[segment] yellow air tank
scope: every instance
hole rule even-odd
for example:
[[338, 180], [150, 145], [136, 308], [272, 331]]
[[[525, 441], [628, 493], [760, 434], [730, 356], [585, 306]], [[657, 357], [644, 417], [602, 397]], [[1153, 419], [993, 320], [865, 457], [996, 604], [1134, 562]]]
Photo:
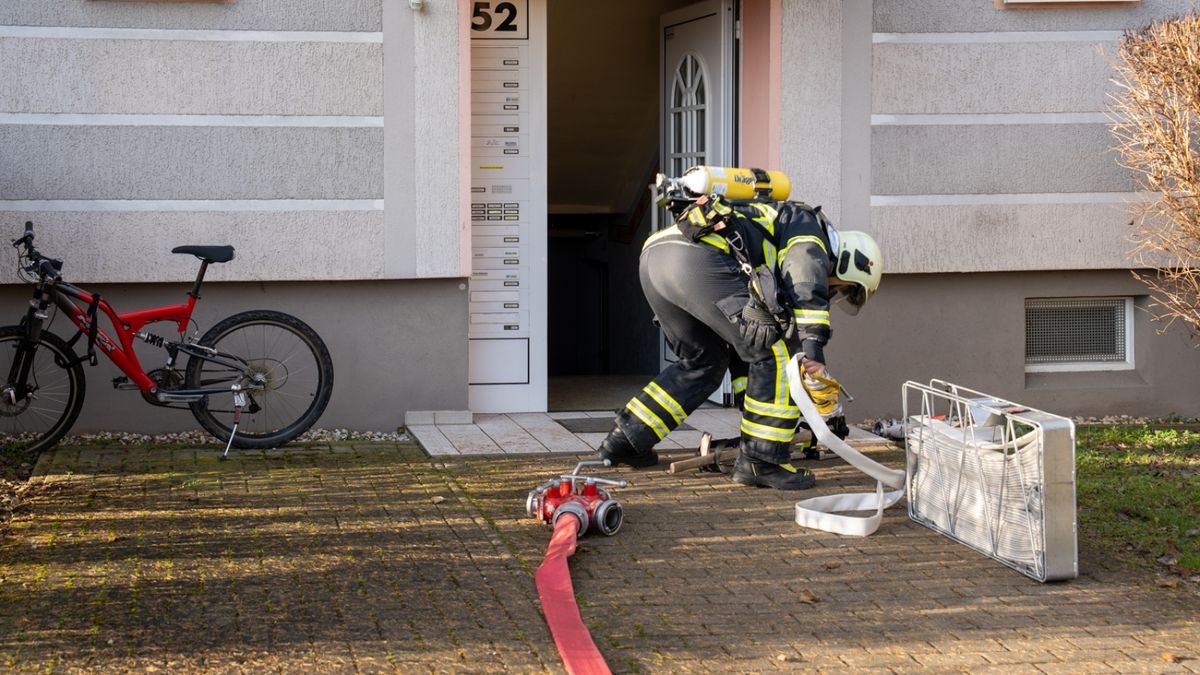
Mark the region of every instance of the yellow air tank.
[[733, 200], [766, 199], [774, 201], [785, 201], [790, 193], [790, 179], [781, 171], [766, 171], [744, 168], [705, 166], [694, 166], [679, 178], [679, 183], [692, 194], [697, 196], [714, 193]]

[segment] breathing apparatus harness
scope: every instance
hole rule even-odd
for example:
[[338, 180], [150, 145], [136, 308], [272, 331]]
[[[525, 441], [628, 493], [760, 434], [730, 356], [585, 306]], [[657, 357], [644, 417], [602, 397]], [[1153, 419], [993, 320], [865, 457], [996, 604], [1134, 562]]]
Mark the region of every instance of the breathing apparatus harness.
[[734, 207], [741, 205], [778, 201], [773, 197], [772, 176], [762, 169], [741, 170], [753, 175], [754, 197], [745, 199], [731, 199], [715, 191], [697, 196], [692, 195], [682, 179], [671, 179], [659, 174], [659, 186], [664, 189], [658, 203], [676, 215], [675, 223], [684, 237], [693, 242], [699, 242], [711, 235], [716, 235], [725, 240], [741, 271], [746, 278], [751, 301], [745, 309], [755, 320], [774, 322], [783, 340], [795, 336], [795, 326], [791, 318], [791, 306], [785, 295], [781, 293], [775, 271], [764, 265], [756, 266], [750, 261], [744, 227], [757, 227], [765, 238], [778, 246], [774, 234], [755, 221], [738, 213]]

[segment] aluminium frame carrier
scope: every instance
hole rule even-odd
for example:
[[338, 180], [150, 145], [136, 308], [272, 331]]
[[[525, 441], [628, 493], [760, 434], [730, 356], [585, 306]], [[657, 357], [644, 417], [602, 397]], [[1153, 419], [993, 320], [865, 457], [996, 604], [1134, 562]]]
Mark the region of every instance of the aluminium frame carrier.
[[906, 451], [908, 512], [911, 519], [970, 547], [1038, 581], [1069, 579], [1078, 576], [1075, 486], [1075, 428], [1071, 420], [936, 379], [925, 385], [910, 381], [903, 386]]

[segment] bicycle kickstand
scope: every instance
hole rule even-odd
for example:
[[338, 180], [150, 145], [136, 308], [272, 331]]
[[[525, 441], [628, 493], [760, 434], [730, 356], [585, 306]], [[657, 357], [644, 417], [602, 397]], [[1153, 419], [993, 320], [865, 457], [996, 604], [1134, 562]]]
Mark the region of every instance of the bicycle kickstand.
[[223, 461], [227, 460], [227, 455], [235, 437], [242, 413], [242, 409], [247, 405], [247, 395], [243, 392], [240, 384], [235, 384], [231, 387], [233, 394], [233, 403], [234, 407], [233, 424], [228, 442], [223, 454], [219, 459]]

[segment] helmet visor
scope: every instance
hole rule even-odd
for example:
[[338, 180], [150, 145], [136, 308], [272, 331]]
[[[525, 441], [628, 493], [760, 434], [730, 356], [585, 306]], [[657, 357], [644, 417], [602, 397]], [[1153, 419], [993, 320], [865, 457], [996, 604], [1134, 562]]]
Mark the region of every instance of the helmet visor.
[[841, 284], [832, 288], [831, 304], [836, 304], [846, 313], [852, 316], [857, 315], [863, 304], [865, 304], [867, 296], [866, 290], [861, 286], [857, 284]]

